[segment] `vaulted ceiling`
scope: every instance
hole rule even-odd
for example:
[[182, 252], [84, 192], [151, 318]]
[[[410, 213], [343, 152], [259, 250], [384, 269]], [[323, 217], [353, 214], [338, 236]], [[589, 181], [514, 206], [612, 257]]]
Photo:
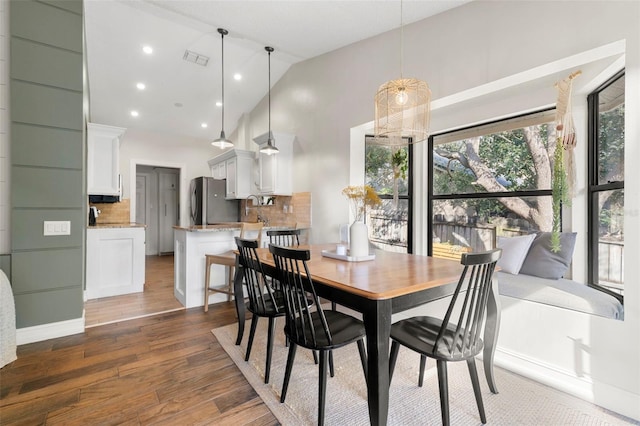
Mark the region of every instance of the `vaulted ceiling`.
[[[221, 125], [221, 108], [215, 104], [221, 100], [221, 38], [216, 28], [225, 28], [229, 33], [224, 40], [225, 115], [224, 125], [227, 135], [233, 132], [241, 115], [250, 112], [266, 94], [268, 89], [266, 45], [276, 48], [271, 58], [271, 85], [275, 84], [291, 65], [399, 27], [401, 2], [396, 0], [296, 1], [125, 0], [121, 1], [85, 0], [86, 43], [90, 100], [90, 122], [211, 139], [218, 138]], [[402, 23], [406, 24], [420, 20], [464, 4], [470, 0], [449, 0], [445, 1], [403, 1]], [[206, 66], [183, 60], [186, 51], [209, 58]], [[153, 48], [153, 53], [145, 54], [142, 49], [147, 45]], [[144, 83], [144, 90], [136, 89], [136, 83]], [[234, 73], [241, 74], [242, 80], [234, 80]], [[137, 117], [130, 116], [133, 110], [139, 112]]]

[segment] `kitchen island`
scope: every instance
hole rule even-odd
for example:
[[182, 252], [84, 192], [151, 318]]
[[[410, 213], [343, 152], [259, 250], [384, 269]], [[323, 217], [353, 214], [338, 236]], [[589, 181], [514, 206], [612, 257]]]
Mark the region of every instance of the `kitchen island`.
[[[240, 221], [213, 225], [203, 225], [184, 227], [174, 226], [174, 295], [186, 308], [190, 308], [204, 305], [205, 254], [220, 254], [236, 248], [235, 237], [240, 236]], [[223, 284], [227, 276], [223, 265], [211, 265], [210, 281], [212, 285]], [[270, 226], [263, 228], [263, 234], [262, 238], [263, 246], [268, 246], [268, 238], [265, 231], [291, 228], [284, 226]], [[226, 294], [215, 294], [210, 296], [209, 303], [214, 303], [226, 301]]]

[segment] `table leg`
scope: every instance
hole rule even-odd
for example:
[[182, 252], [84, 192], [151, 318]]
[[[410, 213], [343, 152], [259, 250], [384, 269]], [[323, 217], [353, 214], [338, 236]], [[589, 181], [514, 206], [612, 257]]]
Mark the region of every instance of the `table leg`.
[[235, 345], [240, 345], [243, 337], [245, 321], [245, 307], [243, 287], [243, 269], [240, 265], [238, 260], [238, 256], [236, 256], [236, 261], [234, 283], [234, 296], [237, 315], [238, 321], [238, 331]]
[[390, 300], [369, 300], [363, 312], [363, 316], [366, 332], [367, 344], [368, 378], [367, 382], [370, 425], [386, 425], [388, 416], [389, 396], [389, 344], [392, 306]]
[[499, 296], [497, 279], [494, 277], [491, 290], [488, 301], [487, 308], [487, 318], [484, 333], [484, 342], [483, 359], [485, 375], [490, 389], [492, 393], [497, 394], [498, 392], [494, 376], [493, 363], [495, 351], [497, 344], [501, 315], [501, 308]]

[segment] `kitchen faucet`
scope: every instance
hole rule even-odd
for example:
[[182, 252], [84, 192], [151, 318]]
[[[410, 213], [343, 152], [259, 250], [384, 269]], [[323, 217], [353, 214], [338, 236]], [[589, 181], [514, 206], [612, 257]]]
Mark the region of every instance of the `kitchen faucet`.
[[245, 202], [245, 216], [248, 216], [249, 210], [249, 199], [254, 198], [255, 198], [257, 205], [257, 206], [261, 206], [260, 198], [256, 195], [250, 194], [252, 195], [247, 196]]

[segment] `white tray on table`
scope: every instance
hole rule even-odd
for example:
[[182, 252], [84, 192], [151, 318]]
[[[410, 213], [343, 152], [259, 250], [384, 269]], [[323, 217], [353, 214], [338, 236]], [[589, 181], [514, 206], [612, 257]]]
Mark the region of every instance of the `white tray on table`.
[[341, 255], [343, 254], [337, 254], [335, 250], [322, 250], [322, 256], [350, 262], [356, 262], [374, 260], [375, 258], [375, 253], [370, 253], [369, 255], [354, 257], [349, 255], [349, 250], [347, 250], [347, 254]]

